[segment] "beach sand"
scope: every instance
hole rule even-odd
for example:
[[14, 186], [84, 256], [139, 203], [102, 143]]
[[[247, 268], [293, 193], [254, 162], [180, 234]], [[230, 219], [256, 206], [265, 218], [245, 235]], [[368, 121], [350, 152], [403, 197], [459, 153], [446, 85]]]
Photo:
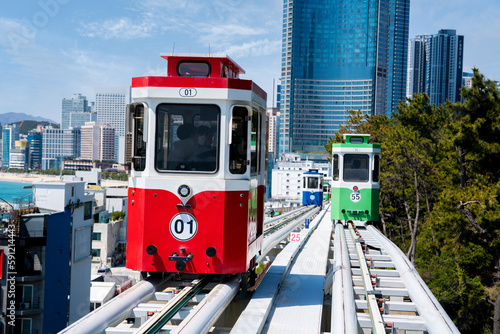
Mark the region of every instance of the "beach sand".
[[[33, 183], [34, 182], [56, 182], [61, 180], [59, 176], [45, 175], [22, 173], [0, 173], [0, 180], [6, 181], [25, 182]], [[128, 186], [128, 181], [105, 180], [101, 180], [101, 187], [119, 187]]]

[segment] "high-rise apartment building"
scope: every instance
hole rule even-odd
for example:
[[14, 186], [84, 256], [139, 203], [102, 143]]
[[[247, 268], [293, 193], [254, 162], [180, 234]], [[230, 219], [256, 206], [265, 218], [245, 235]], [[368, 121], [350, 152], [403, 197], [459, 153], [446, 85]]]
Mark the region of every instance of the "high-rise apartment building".
[[113, 161], [115, 158], [115, 129], [107, 124], [104, 123], [88, 122], [81, 129], [81, 159], [92, 161]]
[[97, 113], [97, 122], [102, 123], [106, 123], [115, 129], [115, 160], [123, 163], [125, 162], [118, 159], [124, 156], [124, 151], [125, 121], [125, 116], [126, 106], [130, 101], [130, 88], [100, 88], [96, 90], [95, 104], [94, 109]]
[[464, 36], [456, 34], [456, 30], [450, 29], [444, 29], [433, 35], [425, 35], [417, 36], [409, 42], [410, 49], [408, 60], [409, 65], [408, 67], [407, 96], [412, 98], [413, 94], [425, 92], [429, 95], [430, 102], [436, 106], [442, 104], [446, 101], [456, 102], [460, 101], [460, 89], [462, 85]]
[[63, 98], [62, 102], [61, 123], [61, 129], [67, 129], [72, 127], [71, 118], [79, 118], [76, 116], [71, 116], [74, 114], [79, 115], [84, 117], [88, 117], [88, 102], [85, 96], [83, 96], [80, 94], [74, 94], [72, 98]]
[[324, 145], [347, 120], [348, 110], [359, 110], [368, 114], [390, 114], [405, 96], [410, 0], [369, 0], [365, 1], [349, 0], [339, 1], [327, 0], [284, 0], [282, 57], [281, 96], [280, 154], [295, 151], [324, 151]]

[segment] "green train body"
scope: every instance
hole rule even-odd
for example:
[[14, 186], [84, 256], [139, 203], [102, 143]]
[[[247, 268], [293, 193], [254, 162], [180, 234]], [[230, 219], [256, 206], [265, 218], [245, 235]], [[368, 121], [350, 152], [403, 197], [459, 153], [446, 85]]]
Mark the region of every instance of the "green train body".
[[324, 180], [323, 185], [323, 202], [329, 202], [331, 197], [331, 179], [330, 177], [326, 177]]
[[381, 150], [379, 144], [368, 144], [368, 139], [369, 135], [361, 134], [344, 134], [346, 143], [336, 143], [332, 145], [333, 180], [331, 182], [331, 217], [334, 221], [338, 220], [345, 221], [349, 220], [372, 221], [379, 221], [379, 215], [380, 171], [380, 154]]

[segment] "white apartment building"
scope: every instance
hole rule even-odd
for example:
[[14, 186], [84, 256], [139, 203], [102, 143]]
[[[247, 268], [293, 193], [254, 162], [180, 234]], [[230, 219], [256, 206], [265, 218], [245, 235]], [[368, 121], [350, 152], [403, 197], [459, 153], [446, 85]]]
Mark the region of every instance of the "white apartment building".
[[299, 155], [287, 154], [285, 161], [276, 162], [273, 170], [272, 171], [272, 186], [271, 195], [273, 199], [285, 200], [291, 202], [300, 202], [302, 199], [302, 174], [312, 169], [317, 169], [326, 177], [331, 175], [331, 165], [328, 163], [320, 163], [306, 160], [306, 161], [301, 160]]
[[115, 129], [108, 124], [95, 122], [87, 122], [81, 129], [82, 138], [81, 143], [81, 159], [92, 161], [113, 161], [115, 158]]

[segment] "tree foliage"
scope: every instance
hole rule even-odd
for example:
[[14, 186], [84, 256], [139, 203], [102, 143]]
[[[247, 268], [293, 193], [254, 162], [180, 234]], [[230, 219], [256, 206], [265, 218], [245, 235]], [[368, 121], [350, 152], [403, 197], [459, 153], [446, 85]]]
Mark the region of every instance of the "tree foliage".
[[[350, 111], [349, 121], [324, 147], [331, 153], [332, 142], [341, 142], [343, 133], [371, 133], [370, 141], [381, 143], [382, 151], [380, 206], [381, 227], [385, 234], [397, 243], [415, 265], [428, 285], [462, 333], [500, 333], [500, 301], [498, 284], [500, 260], [500, 95], [494, 82], [485, 79], [475, 68], [471, 88], [462, 90], [463, 103], [447, 103], [438, 107], [430, 104], [427, 94], [418, 94], [398, 106], [398, 112], [391, 118], [379, 115], [372, 116], [364, 115], [359, 111]], [[496, 298], [495, 322], [493, 302]]]

